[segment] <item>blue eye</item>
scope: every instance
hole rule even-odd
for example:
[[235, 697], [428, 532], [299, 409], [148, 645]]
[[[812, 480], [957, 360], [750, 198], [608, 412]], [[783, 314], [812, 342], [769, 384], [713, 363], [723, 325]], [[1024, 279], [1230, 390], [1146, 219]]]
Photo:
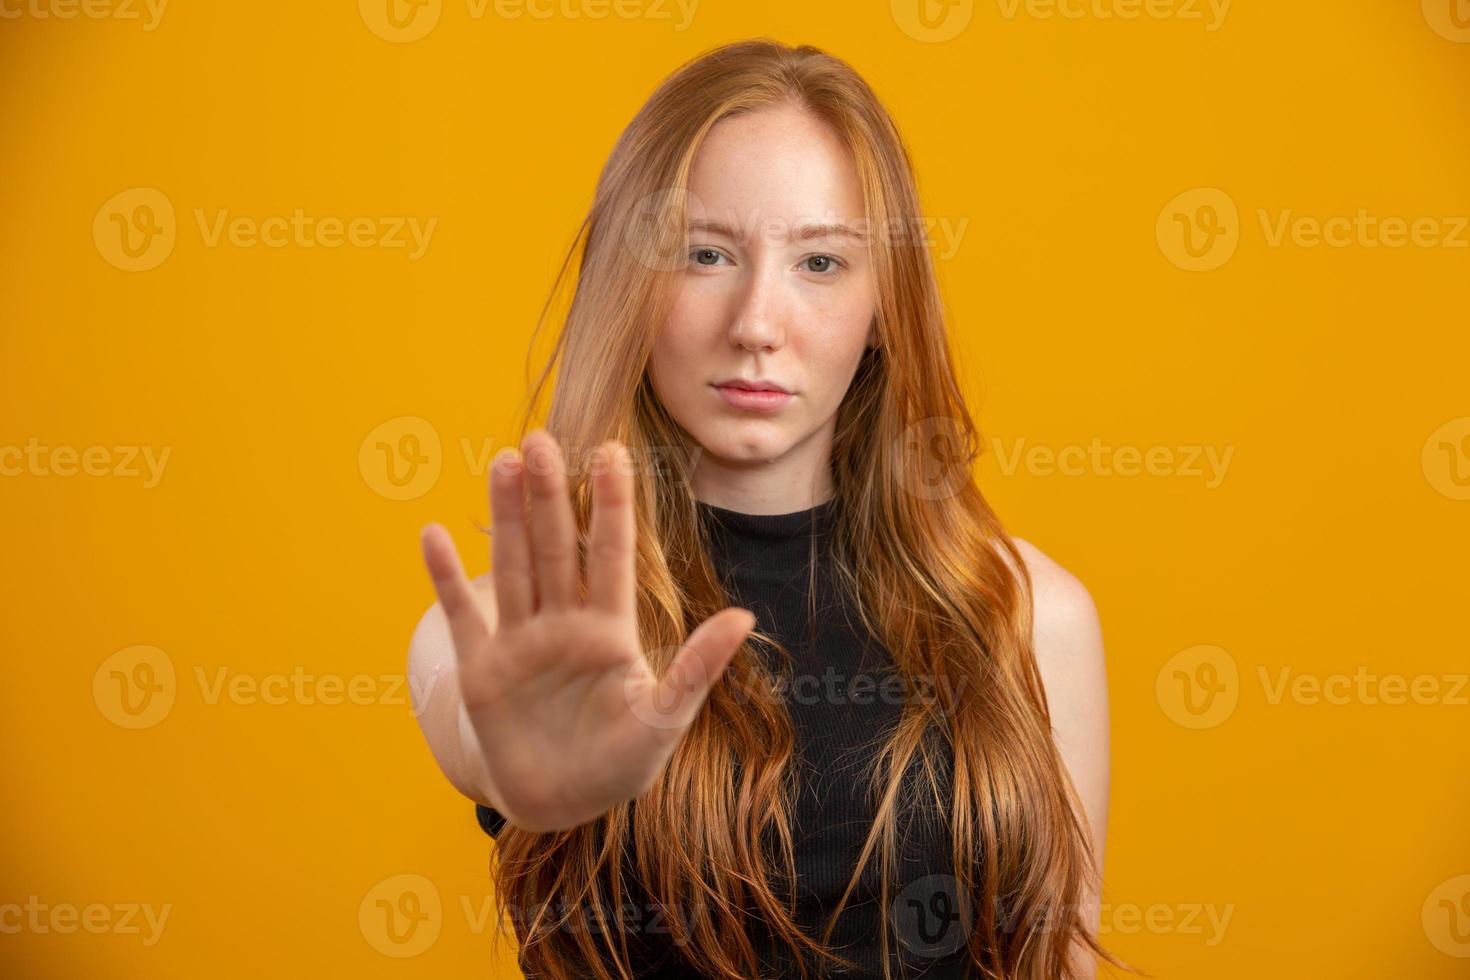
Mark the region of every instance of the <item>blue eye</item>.
[[[692, 250], [690, 254], [698, 264], [705, 265], [715, 265], [723, 256], [719, 251], [711, 248], [704, 247]], [[712, 261], [705, 261], [709, 259]]]
[[810, 271], [826, 274], [839, 265], [838, 260], [831, 256], [825, 255], [815, 255], [803, 260], [804, 263], [821, 263], [818, 267], [808, 267]]

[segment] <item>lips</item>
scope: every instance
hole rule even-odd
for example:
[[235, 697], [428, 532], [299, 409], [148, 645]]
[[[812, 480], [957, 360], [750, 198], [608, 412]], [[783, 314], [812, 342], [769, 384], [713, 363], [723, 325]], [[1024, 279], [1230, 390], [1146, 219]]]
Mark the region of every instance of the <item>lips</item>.
[[762, 382], [736, 381], [719, 384], [713, 386], [729, 406], [740, 410], [760, 412], [773, 412], [778, 410], [793, 398], [792, 394], [772, 383]]
[[726, 388], [731, 388], [748, 391], [768, 391], [789, 394], [789, 390], [773, 382], [760, 380], [751, 381], [742, 379], [732, 379], [728, 381], [717, 383], [715, 387]]

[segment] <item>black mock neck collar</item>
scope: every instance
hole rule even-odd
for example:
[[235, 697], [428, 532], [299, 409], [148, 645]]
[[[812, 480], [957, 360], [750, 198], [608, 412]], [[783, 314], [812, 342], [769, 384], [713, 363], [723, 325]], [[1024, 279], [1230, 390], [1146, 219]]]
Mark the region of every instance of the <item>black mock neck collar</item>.
[[818, 534], [824, 534], [830, 530], [836, 509], [836, 497], [811, 507], [797, 511], [778, 514], [749, 514], [717, 506], [701, 501], [696, 501], [699, 512], [721, 529], [740, 540], [773, 542], [800, 539], [804, 541]]

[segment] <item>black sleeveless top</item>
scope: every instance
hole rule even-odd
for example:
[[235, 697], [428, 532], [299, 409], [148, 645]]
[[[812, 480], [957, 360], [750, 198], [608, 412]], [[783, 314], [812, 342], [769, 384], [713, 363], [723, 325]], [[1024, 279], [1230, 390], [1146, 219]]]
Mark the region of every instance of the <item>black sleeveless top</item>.
[[[801, 791], [794, 803], [792, 834], [797, 876], [797, 922], [818, 940], [850, 879], [877, 810], [865, 798], [869, 774], [876, 764], [873, 747], [898, 723], [905, 694], [887, 651], [866, 632], [832, 572], [830, 548], [835, 499], [798, 512], [755, 516], [698, 502], [711, 542], [710, 556], [734, 604], [750, 609], [757, 617], [756, 628], [777, 637], [792, 655], [792, 670], [784, 672], [780, 655], [771, 652], [769, 661], [794, 724]], [[858, 980], [881, 977], [880, 917], [888, 917], [890, 969], [894, 977], [922, 975], [925, 979], [972, 977], [964, 949], [966, 927], [954, 877], [946, 822], [938, 812], [899, 811], [899, 876], [890, 882], [888, 909], [879, 908], [882, 853], [875, 847], [828, 940], [834, 951], [860, 965], [859, 971], [831, 975]], [[704, 975], [654, 939], [639, 949], [648, 959], [632, 963], [641, 978], [696, 978]], [[796, 975], [786, 946], [767, 945], [758, 924], [751, 929], [752, 940], [763, 953], [766, 977]], [[506, 822], [494, 809], [476, 804], [478, 823], [493, 837]], [[815, 617], [810, 614], [811, 554], [816, 544]]]

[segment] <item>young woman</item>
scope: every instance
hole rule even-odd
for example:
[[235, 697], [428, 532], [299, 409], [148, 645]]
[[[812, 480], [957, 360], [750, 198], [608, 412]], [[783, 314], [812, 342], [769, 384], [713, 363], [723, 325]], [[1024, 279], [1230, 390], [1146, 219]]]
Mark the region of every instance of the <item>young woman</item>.
[[491, 471], [492, 571], [468, 581], [445, 528], [427, 526], [422, 549], [440, 601], [422, 619], [409, 652], [423, 729], [438, 763], [497, 838], [496, 887], [528, 976], [771, 976], [1091, 978], [1102, 949], [1095, 938], [1108, 783], [1107, 691], [1097, 613], [1083, 585], [1035, 548], [1008, 535], [972, 482], [978, 440], [955, 377], [909, 158], [890, 117], [850, 66], [818, 50], [757, 39], [721, 47], [682, 66], [656, 90], [616, 143], [582, 229], [575, 293], [531, 406], [557, 371], [548, 420], [496, 457]]

